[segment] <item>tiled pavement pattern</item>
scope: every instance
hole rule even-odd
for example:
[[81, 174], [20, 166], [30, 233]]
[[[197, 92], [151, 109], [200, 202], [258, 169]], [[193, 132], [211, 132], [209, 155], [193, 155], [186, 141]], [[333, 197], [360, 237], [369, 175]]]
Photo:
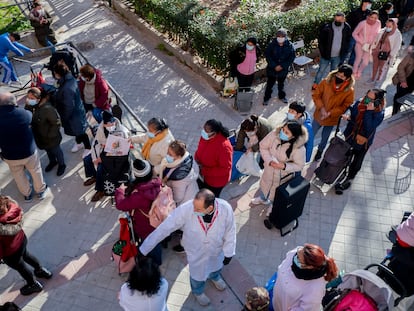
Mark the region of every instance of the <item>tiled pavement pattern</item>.
[[[342, 197], [331, 193], [324, 195], [315, 187], [311, 188], [298, 229], [284, 238], [275, 230], [269, 231], [263, 226], [264, 212], [262, 207], [250, 208], [249, 202], [257, 190], [257, 178], [244, 179], [225, 188], [222, 196], [231, 202], [235, 210], [238, 232], [236, 257], [222, 272], [229, 289], [218, 293], [211, 285], [207, 285], [207, 294], [212, 300], [212, 305], [204, 308], [198, 306], [190, 292], [185, 255], [178, 255], [169, 250], [165, 252], [162, 270], [170, 285], [168, 304], [170, 310], [240, 310], [245, 290], [254, 284], [263, 285], [276, 269], [288, 250], [306, 242], [318, 243], [336, 260], [341, 270], [350, 271], [381, 260], [391, 245], [384, 235], [391, 225], [399, 222], [403, 211], [412, 210], [413, 202], [412, 185], [403, 190], [397, 181], [411, 174], [414, 164], [411, 152], [414, 142], [407, 117], [394, 121], [388, 119], [384, 122], [364, 163], [364, 167], [349, 190]], [[29, 238], [29, 249], [56, 274], [53, 279], [45, 282], [45, 289], [42, 293], [28, 297], [18, 296], [18, 289], [24, 284], [18, 274], [2, 265], [0, 269], [0, 302], [13, 300], [27, 310], [120, 310], [117, 301], [117, 292], [125, 277], [120, 277], [110, 259], [110, 249], [118, 234], [118, 211], [111, 206], [109, 199], [95, 204], [89, 202], [94, 189], [82, 187], [83, 173], [80, 153], [69, 153], [73, 141], [66, 137], [63, 144], [68, 168], [63, 178], [58, 178], [52, 173], [45, 174], [50, 191], [45, 200], [26, 204], [18, 193], [5, 164], [0, 162], [0, 187], [3, 193], [15, 197], [25, 210], [25, 230]], [[232, 100], [223, 100], [196, 75], [175, 59], [157, 50], [151, 38], [144, 37], [104, 6], [91, 0], [75, 1], [58, 0], [48, 3], [57, 19], [59, 41], [69, 40], [77, 43], [92, 40], [96, 47], [85, 53], [92, 63], [103, 70], [105, 76], [144, 122], [153, 116], [165, 116], [174, 135], [188, 144], [190, 151], [195, 151], [200, 128], [207, 119], [217, 118], [230, 128], [236, 127], [244, 118], [231, 108]], [[289, 99], [303, 100], [312, 112], [313, 106], [310, 96], [311, 76], [288, 79], [286, 87]], [[274, 98], [268, 107], [261, 106], [263, 84], [256, 87], [255, 103], [252, 111], [270, 118], [274, 123], [282, 120], [287, 108]], [[357, 84], [356, 93], [360, 97], [370, 86], [364, 83], [369, 77], [367, 68], [366, 73]], [[395, 89], [389, 81], [395, 67], [390, 70], [384, 85], [390, 103]], [[27, 81], [28, 64], [17, 63], [16, 67], [23, 81]], [[311, 176], [315, 163], [305, 168], [305, 176]], [[404, 35], [406, 43], [412, 37], [410, 33]], [[43, 155], [41, 164], [46, 165], [47, 159]]]

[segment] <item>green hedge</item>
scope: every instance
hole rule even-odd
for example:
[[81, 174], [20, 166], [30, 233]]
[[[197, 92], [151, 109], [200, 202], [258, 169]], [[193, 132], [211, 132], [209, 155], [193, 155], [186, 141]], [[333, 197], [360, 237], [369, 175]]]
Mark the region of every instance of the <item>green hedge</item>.
[[[25, 30], [32, 28], [31, 27], [30, 23], [21, 12], [18, 6], [13, 6], [9, 7], [0, 9], [0, 34], [7, 32], [19, 32]], [[0, 7], [6, 6], [10, 4], [10, 3], [0, 1]]]
[[[299, 38], [303, 38], [308, 48], [317, 36], [319, 27], [324, 22], [331, 20], [334, 14], [338, 11], [348, 12], [359, 5], [360, 1], [350, 0], [341, 1], [335, 0], [309, 0], [303, 5], [287, 12], [272, 11], [266, 12], [263, 8], [268, 0], [240, 0], [240, 5], [238, 9], [229, 13], [228, 16], [220, 16], [217, 12], [201, 6], [197, 0], [135, 0], [135, 8], [137, 13], [160, 31], [169, 34], [180, 41], [183, 47], [190, 48], [203, 59], [205, 64], [221, 73], [227, 69], [228, 63], [227, 55], [229, 51], [249, 37], [253, 36], [257, 37], [260, 45], [264, 48], [274, 36], [277, 29], [283, 27], [288, 29], [290, 38], [294, 41]], [[376, 1], [374, 8], [378, 8], [386, 0]]]

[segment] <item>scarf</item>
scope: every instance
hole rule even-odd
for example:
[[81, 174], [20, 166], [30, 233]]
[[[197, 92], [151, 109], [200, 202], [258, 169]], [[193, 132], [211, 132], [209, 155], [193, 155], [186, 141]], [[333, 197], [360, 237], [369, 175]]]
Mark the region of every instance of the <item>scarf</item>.
[[336, 80], [335, 82], [335, 77], [333, 77], [333, 88], [334, 92], [340, 92], [344, 91], [345, 88], [349, 85], [350, 81], [351, 80], [346, 80], [340, 84], [340, 85], [337, 89]]
[[324, 276], [326, 273], [326, 264], [322, 265], [320, 268], [314, 269], [302, 269], [297, 266], [292, 259], [292, 263], [291, 268], [296, 278], [306, 280], [310, 280], [317, 279]]
[[[358, 108], [358, 113], [356, 118], [353, 134], [354, 137], [360, 132], [363, 127], [363, 123], [364, 115], [367, 109], [367, 105], [364, 104], [363, 99], [362, 99], [358, 105], [357, 110]], [[383, 108], [382, 105], [377, 106], [379, 107], [375, 107], [374, 111], [376, 112], [380, 112]]]
[[171, 169], [168, 172], [171, 172], [171, 170], [177, 167], [189, 156], [189, 152], [187, 150], [184, 155], [180, 158], [175, 160], [171, 163], [168, 163], [164, 157], [162, 160], [160, 166], [160, 174], [159, 176], [163, 183], [164, 184], [165, 184], [168, 178], [168, 176], [163, 177], [164, 173], [164, 170], [167, 168]]
[[142, 154], [144, 158], [144, 159], [148, 160], [150, 155], [150, 151], [153, 144], [160, 141], [165, 138], [168, 133], [168, 129], [165, 129], [153, 138], [148, 138], [144, 145], [142, 149]]

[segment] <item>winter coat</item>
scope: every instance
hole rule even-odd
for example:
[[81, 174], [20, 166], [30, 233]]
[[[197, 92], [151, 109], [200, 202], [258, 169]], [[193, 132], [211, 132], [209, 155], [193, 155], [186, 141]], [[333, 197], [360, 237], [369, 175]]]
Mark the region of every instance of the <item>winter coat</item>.
[[76, 80], [70, 72], [58, 80], [59, 86], [55, 95], [56, 108], [60, 115], [65, 134], [72, 136], [77, 136], [85, 133], [87, 126], [86, 114], [81, 100], [78, 86]]
[[161, 188], [161, 182], [158, 177], [147, 182], [137, 184], [134, 190], [129, 197], [125, 196], [125, 190], [121, 188], [117, 188], [115, 192], [115, 205], [118, 210], [132, 212], [134, 209], [133, 222], [134, 231], [136, 235], [136, 239], [144, 239], [155, 229], [150, 224], [149, 219], [147, 216], [151, 208], [151, 204], [157, 197]]
[[[322, 58], [326, 59], [330, 59], [331, 55], [332, 45], [334, 37], [334, 32], [332, 22], [324, 24], [321, 28], [319, 32], [318, 43], [320, 53]], [[340, 53], [340, 58], [343, 59], [347, 54], [349, 50], [349, 46], [352, 35], [351, 27], [347, 22], [343, 23], [342, 36], [341, 46]]]
[[413, 75], [414, 67], [414, 55], [408, 54], [402, 59], [397, 68], [397, 72], [393, 75], [392, 81], [394, 85], [397, 85], [401, 83], [407, 83], [407, 79], [412, 73]]
[[[155, 143], [151, 146], [150, 153], [148, 161], [154, 166], [154, 173], [159, 175], [160, 170], [160, 166], [162, 159], [164, 159], [167, 154], [169, 145], [171, 142], [175, 140], [169, 128], [167, 135], [161, 140]], [[144, 144], [148, 138], [147, 134], [136, 135], [131, 137], [131, 142], [133, 143], [140, 144], [138, 143]]]
[[[21, 247], [25, 239], [25, 234], [23, 230], [21, 230], [16, 234], [11, 236], [7, 235], [0, 235], [0, 259], [11, 256], [18, 251]], [[9, 210], [4, 214], [0, 216], [0, 223], [5, 224], [16, 224], [22, 221], [23, 213], [22, 209], [18, 205], [16, 202], [9, 202]]]
[[19, 160], [27, 158], [35, 153], [36, 149], [35, 143], [32, 130], [30, 126], [32, 118], [32, 114], [28, 111], [22, 108], [12, 105], [4, 105], [0, 107], [0, 149], [3, 157], [8, 160]]
[[[260, 154], [264, 161], [264, 169], [260, 181], [260, 188], [262, 192], [269, 200], [273, 201], [276, 189], [281, 183], [281, 178], [293, 172], [300, 172], [303, 168], [305, 164], [306, 151], [304, 146], [308, 138], [308, 133], [305, 127], [302, 125], [302, 135], [294, 142], [292, 151], [288, 159], [286, 152], [290, 145], [290, 143], [282, 143], [279, 137], [280, 127], [268, 134], [260, 143]], [[283, 170], [275, 169], [269, 165], [271, 161], [275, 161], [286, 164], [286, 168]]]
[[[109, 99], [109, 88], [107, 82], [103, 79], [101, 71], [99, 69], [95, 69], [95, 84], [94, 82], [95, 90], [95, 106], [103, 110], [110, 110], [111, 107]], [[78, 82], [81, 98], [83, 102], [85, 101], [84, 96], [84, 90], [86, 82], [81, 79]]]
[[[105, 134], [104, 126], [102, 121], [99, 125], [95, 135], [94, 141], [93, 139], [92, 144], [92, 150], [91, 154], [93, 162], [94, 161], [101, 157], [102, 152], [104, 152], [105, 144], [106, 146], [107, 137]], [[115, 125], [116, 127], [115, 131], [111, 132], [111, 134], [122, 137], [123, 138], [129, 138], [129, 131], [121, 124], [119, 120], [115, 118]]]
[[192, 156], [189, 153], [178, 166], [174, 168], [167, 169], [164, 175], [168, 178], [166, 184], [172, 189], [174, 200], [178, 206], [189, 200], [194, 199], [195, 196], [199, 189], [198, 187], [197, 180], [199, 173], [199, 169]]
[[32, 27], [34, 28], [36, 37], [39, 42], [42, 46], [47, 46], [47, 42], [46, 39], [49, 39], [53, 45], [57, 43], [54, 32], [51, 28], [50, 26], [53, 20], [51, 16], [46, 10], [42, 9], [43, 11], [43, 19], [47, 20], [47, 23], [40, 23], [40, 16], [38, 12], [34, 9], [30, 12], [29, 17], [29, 19]]
[[[275, 37], [265, 50], [265, 54], [267, 62], [268, 63], [266, 73], [267, 71], [267, 76], [278, 77], [286, 77], [288, 73], [289, 68], [292, 64], [295, 58], [295, 50], [292, 43], [286, 38], [286, 40], [281, 47]], [[275, 71], [275, 67], [279, 65], [283, 68], [280, 72]]]
[[[258, 143], [252, 146], [252, 151], [255, 152], [259, 151], [259, 143], [267, 134], [273, 130], [273, 126], [269, 123], [267, 119], [260, 117], [259, 117], [257, 126], [256, 135], [258, 139]], [[234, 148], [234, 150], [239, 151], [243, 151], [245, 147], [245, 139], [248, 138], [248, 137], [245, 131], [240, 129], [237, 136], [236, 144]]]
[[326, 282], [323, 277], [310, 280], [298, 279], [293, 272], [291, 267], [293, 262], [293, 258], [297, 251], [297, 249], [293, 249], [287, 253], [285, 258], [278, 268], [278, 276], [273, 291], [273, 295], [272, 304], [275, 311], [300, 310], [313, 311], [317, 311], [321, 310], [321, 304], [325, 291]]
[[33, 107], [33, 113], [31, 125], [35, 141], [39, 149], [49, 149], [53, 148], [57, 146], [61, 143], [62, 137], [60, 130], [61, 123], [60, 118], [56, 110], [49, 102], [45, 102], [40, 104]]
[[[336, 71], [329, 73], [327, 78], [322, 80], [316, 89], [312, 92], [312, 97], [315, 104], [314, 119], [322, 126], [333, 126], [337, 124], [339, 118], [354, 101], [354, 85], [355, 81], [352, 75], [349, 83], [342, 91], [338, 91], [334, 90], [334, 84]], [[327, 112], [330, 112], [330, 116], [323, 120], [321, 118], [321, 110], [323, 106]]]
[[304, 115], [297, 121], [300, 123], [306, 128], [308, 135], [308, 139], [306, 143], [305, 142], [306, 156], [306, 162], [310, 161], [314, 145], [314, 135], [312, 125], [312, 119], [311, 115], [307, 112], [305, 110]]
[[0, 60], [7, 58], [9, 51], [11, 51], [15, 54], [19, 56], [23, 56], [24, 54], [21, 50], [25, 52], [31, 52], [30, 48], [29, 48], [22, 44], [16, 41], [12, 42], [9, 37], [9, 33], [5, 33], [1, 35], [0, 36]]
[[[354, 148], [358, 149], [363, 148], [368, 149], [373, 142], [375, 135], [377, 127], [381, 124], [384, 118], [384, 108], [380, 111], [370, 110], [366, 110], [364, 113], [361, 129], [357, 133], [353, 133], [354, 127], [355, 127], [358, 114], [358, 106], [361, 102], [362, 98], [354, 103], [349, 109], [351, 113], [351, 118], [346, 127], [344, 134], [348, 141]], [[357, 144], [355, 140], [356, 138], [356, 134], [359, 134], [368, 139], [367, 144], [363, 146]]]
[[347, 23], [350, 25], [352, 31], [357, 27], [360, 22], [366, 19], [368, 15], [371, 11], [369, 10], [362, 11], [362, 9], [361, 8], [357, 8], [349, 13], [349, 14], [346, 18]]
[[[238, 65], [244, 61], [246, 57], [246, 44], [244, 44], [239, 46], [229, 54], [230, 66], [230, 74], [233, 78], [237, 76], [237, 65]], [[257, 43], [255, 47], [256, 55], [256, 63], [258, 62], [261, 55], [261, 50], [258, 44]]]
[[389, 52], [388, 61], [389, 59], [389, 64], [394, 64], [395, 59], [401, 47], [402, 40], [402, 36], [401, 33], [397, 27], [394, 32], [394, 33], [387, 35], [387, 36], [383, 43], [381, 45], [382, 39], [382, 37], [385, 31], [385, 28], [384, 28], [380, 30], [374, 43], [374, 47], [375, 46], [372, 50], [372, 57], [378, 57], [378, 52], [383, 51]]
[[140, 248], [142, 254], [147, 255], [156, 245], [173, 232], [179, 229], [183, 231], [181, 243], [185, 250], [189, 267], [190, 276], [197, 281], [206, 281], [210, 273], [217, 271], [223, 267], [223, 261], [224, 257], [232, 257], [235, 255], [236, 243], [236, 227], [232, 208], [229, 203], [216, 197], [215, 204], [217, 216], [212, 218], [215, 220], [206, 232], [204, 223], [202, 217], [196, 215], [194, 212], [193, 200], [188, 201], [177, 208], [159, 225], [156, 230], [149, 235]]
[[207, 140], [200, 138], [198, 146], [195, 155], [195, 159], [200, 167], [200, 173], [204, 178], [205, 183], [213, 187], [224, 187], [229, 181], [231, 176], [232, 160], [233, 149], [229, 140], [220, 133], [217, 133], [215, 136]]

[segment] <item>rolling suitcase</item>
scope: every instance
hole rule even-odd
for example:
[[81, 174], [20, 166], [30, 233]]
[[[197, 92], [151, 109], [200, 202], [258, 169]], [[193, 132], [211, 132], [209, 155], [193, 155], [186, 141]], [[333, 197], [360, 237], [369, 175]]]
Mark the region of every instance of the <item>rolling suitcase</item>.
[[251, 88], [252, 87], [239, 87], [237, 93], [235, 97], [234, 108], [240, 112], [240, 114], [247, 114], [250, 112], [253, 102], [254, 93]]
[[293, 178], [277, 187], [273, 204], [272, 211], [268, 219], [265, 220], [265, 225], [268, 229], [273, 225], [280, 230], [281, 236], [284, 236], [298, 227], [298, 218], [301, 216], [306, 198], [311, 184], [297, 172]]

